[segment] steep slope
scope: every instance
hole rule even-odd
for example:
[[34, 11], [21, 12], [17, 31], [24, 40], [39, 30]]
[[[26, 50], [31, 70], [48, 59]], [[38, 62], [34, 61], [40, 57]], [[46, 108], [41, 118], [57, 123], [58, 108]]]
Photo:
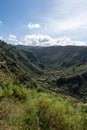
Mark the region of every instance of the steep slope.
[[[87, 116], [86, 112], [87, 110], [87, 106], [81, 102], [70, 96], [63, 95], [59, 94], [55, 94], [57, 93], [56, 89], [54, 94], [52, 90], [48, 88], [48, 91], [40, 92], [40, 89], [35, 90], [35, 89], [28, 89], [32, 87], [36, 89], [37, 86], [34, 76], [40, 75], [38, 81], [47, 88], [48, 84], [47, 85], [48, 79], [45, 80], [41, 79], [42, 75], [39, 65], [43, 65], [39, 63], [37, 59], [32, 53], [20, 50], [16, 48], [1, 41], [0, 42], [0, 129], [3, 130], [8, 130], [12, 129], [16, 130], [20, 130], [24, 129], [25, 130], [29, 129], [36, 130], [54, 130], [72, 130], [86, 130], [87, 126]], [[44, 75], [46, 75], [47, 76], [45, 72]]]
[[[34, 52], [39, 60], [44, 64], [45, 68], [45, 72], [46, 72], [44, 76], [45, 81], [50, 85], [44, 85], [49, 89], [55, 92], [71, 95], [84, 101], [87, 102], [87, 47], [83, 46], [66, 46], [42, 47], [32, 47], [22, 46], [18, 46], [18, 48], [23, 49], [27, 51], [29, 51]], [[41, 82], [45, 82], [43, 81], [41, 80]]]
[[51, 66], [55, 64], [55, 65], [59, 66], [58, 65], [63, 67], [67, 67], [76, 66], [83, 65], [87, 64], [87, 47], [83, 46], [84, 47], [76, 46], [60, 46], [44, 47], [33, 47], [19, 46], [17, 47], [28, 51], [34, 52], [34, 53], [38, 58], [41, 62], [47, 66]]
[[20, 50], [15, 47], [11, 45], [6, 44], [4, 41], [0, 41], [0, 82], [8, 81], [12, 80], [11, 81], [17, 84], [24, 84], [29, 87], [31, 88], [32, 87], [37, 87], [37, 84], [35, 78], [36, 75], [40, 75], [44, 72], [42, 72], [37, 59], [31, 52], [28, 52]]
[[9, 62], [9, 60], [15, 62], [13, 63], [18, 65], [25, 70], [31, 73], [35, 73], [38, 74], [36, 73], [41, 74], [42, 73], [40, 68], [39, 63], [34, 55], [30, 52], [28, 52], [20, 50], [13, 46], [9, 45], [2, 41], [0, 41], [0, 62]]

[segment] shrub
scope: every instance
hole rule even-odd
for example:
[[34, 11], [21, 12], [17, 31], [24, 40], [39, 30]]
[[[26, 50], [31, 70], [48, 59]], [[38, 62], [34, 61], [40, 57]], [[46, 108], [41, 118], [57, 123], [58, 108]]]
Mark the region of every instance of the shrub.
[[26, 87], [23, 85], [19, 85], [21, 86], [14, 85], [13, 88], [13, 95], [14, 97], [19, 99], [20, 100], [26, 100], [27, 98], [27, 93], [28, 95]]
[[[9, 125], [9, 129], [20, 130], [86, 130], [87, 126], [87, 115], [86, 110], [87, 106], [80, 107], [82, 108], [73, 107], [69, 101], [60, 96], [43, 92], [39, 92], [39, 93], [34, 89], [29, 89], [27, 88], [23, 85], [14, 85], [10, 82], [6, 82], [8, 83], [0, 83], [0, 93], [1, 97], [6, 97], [5, 99], [9, 99], [5, 101], [3, 98], [2, 98], [2, 102], [4, 102], [4, 104], [2, 107], [3, 109], [1, 110], [3, 114], [3, 118], [4, 117], [2, 121], [3, 123], [5, 122], [8, 127]], [[23, 101], [25, 102], [20, 102]], [[15, 99], [17, 100], [14, 100]], [[13, 101], [10, 101], [11, 100]]]
[[24, 122], [25, 122], [24, 126], [26, 126], [26, 129], [35, 130], [33, 129], [46, 130], [83, 130], [84, 126], [84, 116], [80, 110], [79, 109], [75, 109], [71, 106], [69, 102], [64, 100], [61, 98], [44, 94], [40, 93], [38, 93], [40, 94], [36, 96], [36, 98], [31, 99], [28, 106], [26, 106], [24, 117]]

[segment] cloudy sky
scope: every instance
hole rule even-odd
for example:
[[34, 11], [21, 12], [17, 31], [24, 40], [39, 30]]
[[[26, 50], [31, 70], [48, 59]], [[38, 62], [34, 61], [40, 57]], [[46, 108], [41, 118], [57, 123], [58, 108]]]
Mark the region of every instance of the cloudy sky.
[[1, 41], [2, 39], [8, 42], [9, 43], [16, 44], [20, 44], [37, 46], [42, 45], [40, 46], [60, 45], [87, 45], [87, 19], [87, 1], [85, 0], [0, 0], [0, 37]]

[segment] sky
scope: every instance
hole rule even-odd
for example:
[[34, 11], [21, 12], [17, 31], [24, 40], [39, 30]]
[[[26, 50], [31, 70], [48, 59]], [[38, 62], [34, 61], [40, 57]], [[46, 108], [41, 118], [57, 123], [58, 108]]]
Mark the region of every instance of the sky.
[[80, 45], [82, 46], [87, 45], [87, 35], [86, 37], [87, 31], [87, 1], [85, 0], [0, 0], [0, 39], [12, 44], [18, 44], [36, 46], [44, 46], [63, 45]]

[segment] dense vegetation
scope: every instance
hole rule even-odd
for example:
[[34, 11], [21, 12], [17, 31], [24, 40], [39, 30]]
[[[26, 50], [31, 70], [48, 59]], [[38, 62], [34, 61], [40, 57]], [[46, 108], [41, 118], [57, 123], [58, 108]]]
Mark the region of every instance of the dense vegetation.
[[[9, 45], [2, 41], [0, 41], [0, 129], [3, 130], [87, 130], [87, 106], [86, 102], [87, 97], [86, 76], [86, 66], [86, 62], [79, 66], [76, 65], [68, 67], [64, 67], [60, 65], [55, 62], [51, 64], [50, 62], [46, 63], [45, 62], [45, 58], [42, 58], [43, 62], [41, 60], [42, 54], [40, 58], [39, 55], [36, 55], [31, 52], [30, 53], [31, 49], [27, 51], [18, 49], [16, 47]], [[64, 80], [65, 83], [62, 86], [58, 84], [60, 79]], [[80, 80], [77, 80], [77, 74], [80, 78]], [[42, 51], [45, 56], [47, 55], [45, 51], [44, 52]], [[76, 97], [76, 98], [71, 97], [73, 96]], [[41, 48], [40, 52], [43, 49]], [[36, 51], [38, 48], [37, 46]], [[57, 61], [56, 57], [54, 56]], [[86, 47], [81, 47], [84, 48]]]
[[9, 45], [2, 41], [0, 41], [0, 62], [5, 62], [6, 63], [13, 62], [14, 65], [18, 65], [19, 67], [23, 69], [29, 73], [35, 73], [33, 74], [37, 73], [41, 74], [42, 73], [38, 62], [36, 58], [33, 54], [33, 53], [20, 50], [13, 46]]
[[78, 66], [87, 64], [87, 47], [83, 46], [84, 47], [78, 46], [59, 46], [43, 47], [37, 47], [21, 46], [17, 46], [18, 48], [28, 51], [34, 52], [34, 53], [40, 61], [46, 65], [46, 67], [53, 67], [55, 68], [54, 64], [55, 65], [57, 66], [55, 67], [62, 66], [60, 67], [65, 67]]
[[28, 51], [34, 52], [34, 53], [42, 64], [46, 67], [44, 68], [43, 68], [45, 72], [45, 75], [42, 77], [47, 80], [45, 81], [51, 84], [49, 85], [45, 85], [49, 88], [50, 85], [50, 89], [55, 91], [58, 92], [63, 93], [74, 96], [79, 99], [85, 102], [87, 102], [87, 47], [83, 46], [63, 46], [45, 47], [38, 47], [20, 46], [16, 46], [19, 48]]
[[[86, 130], [87, 126], [86, 111], [86, 106], [82, 105], [84, 104], [79, 103], [72, 99], [73, 100], [68, 100], [66, 96], [59, 96], [55, 94], [45, 93], [41, 92], [37, 92], [35, 89], [31, 90], [22, 85], [13, 85], [13, 84], [9, 82], [4, 82], [6, 83], [0, 83], [0, 99], [1, 97], [0, 104], [0, 129], [3, 130], [10, 130], [8, 129], [15, 130]], [[73, 103], [74, 101], [74, 105]]]

